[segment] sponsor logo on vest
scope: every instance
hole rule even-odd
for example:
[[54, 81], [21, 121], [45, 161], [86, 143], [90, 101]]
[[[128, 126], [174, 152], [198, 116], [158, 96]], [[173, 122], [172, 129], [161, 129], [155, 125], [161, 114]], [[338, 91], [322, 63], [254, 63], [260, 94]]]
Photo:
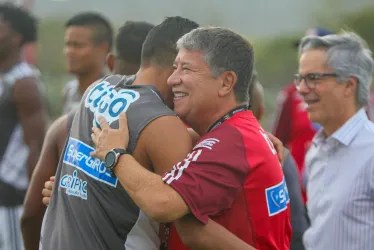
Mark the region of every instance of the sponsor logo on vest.
[[99, 127], [99, 124], [97, 120], [98, 117], [101, 116], [105, 117], [106, 121], [110, 124], [116, 120], [118, 120], [118, 117], [121, 112], [126, 112], [129, 107], [131, 103], [135, 102], [139, 97], [139, 93], [135, 91], [127, 89], [115, 90], [113, 86], [111, 86], [109, 82], [103, 81], [90, 90], [85, 100], [85, 107], [90, 109], [90, 111], [94, 113], [93, 125]]
[[66, 149], [63, 160], [64, 163], [76, 168], [82, 171], [89, 176], [96, 180], [104, 183], [113, 187], [117, 187], [117, 181], [118, 181], [117, 177], [113, 177], [109, 171], [104, 167], [104, 162], [99, 159], [90, 156], [90, 153], [95, 150], [88, 145], [76, 139], [70, 137], [67, 144]]
[[274, 186], [267, 188], [265, 191], [266, 198], [269, 216], [272, 216], [277, 214], [287, 209], [287, 205], [290, 201], [287, 187], [285, 181], [284, 177], [282, 181], [282, 182]]
[[82, 198], [82, 199], [87, 200], [87, 181], [83, 181], [83, 180], [77, 177], [77, 171], [75, 170], [72, 175], [65, 175], [60, 179], [59, 186], [64, 189], [66, 189], [66, 194]]

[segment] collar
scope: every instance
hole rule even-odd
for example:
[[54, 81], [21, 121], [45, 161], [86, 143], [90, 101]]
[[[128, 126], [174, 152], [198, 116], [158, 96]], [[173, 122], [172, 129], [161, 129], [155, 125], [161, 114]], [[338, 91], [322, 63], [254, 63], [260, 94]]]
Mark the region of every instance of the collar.
[[361, 129], [364, 124], [368, 121], [368, 118], [364, 109], [365, 108], [362, 108], [346, 122], [336, 131], [329, 137], [328, 138], [325, 136], [323, 128], [319, 130], [313, 140], [313, 144], [317, 146], [326, 140], [328, 140], [332, 138], [344, 145], [348, 146]]

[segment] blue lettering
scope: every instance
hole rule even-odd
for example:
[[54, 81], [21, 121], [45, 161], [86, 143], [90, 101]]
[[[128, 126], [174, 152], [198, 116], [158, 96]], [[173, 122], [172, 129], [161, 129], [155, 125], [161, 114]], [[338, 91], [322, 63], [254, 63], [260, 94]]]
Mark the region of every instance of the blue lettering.
[[98, 98], [97, 97], [93, 103], [93, 107], [96, 108], [99, 106], [99, 103], [103, 97], [107, 94], [107, 91], [104, 91]]
[[98, 112], [100, 113], [104, 113], [104, 112], [107, 108], [109, 105], [107, 102], [103, 101], [101, 103], [100, 101]]
[[97, 96], [100, 95], [101, 91], [104, 90], [104, 85], [106, 84], [102, 83], [99, 83], [101, 84], [96, 85], [90, 92], [88, 95], [87, 100], [86, 98], [86, 103], [92, 103], [93, 100], [97, 99]]
[[[110, 172], [108, 172], [104, 165], [104, 163], [99, 159], [91, 157], [90, 153], [95, 149], [80, 141], [70, 137], [67, 144], [67, 149], [63, 158], [63, 162], [82, 171], [86, 174], [92, 178], [96, 180], [104, 183], [113, 187], [116, 187], [118, 179], [112, 176]], [[72, 187], [75, 187], [77, 179], [74, 173], [71, 179], [66, 179], [65, 178], [63, 182], [61, 177], [61, 185]]]
[[287, 205], [288, 205], [290, 199], [289, 198], [288, 190], [284, 178], [283, 181], [280, 183], [276, 185], [266, 189], [265, 192], [269, 216], [272, 216], [281, 212], [287, 209]]
[[66, 190], [66, 194], [74, 196], [79, 197], [85, 200], [87, 199], [87, 181], [84, 181], [80, 179], [77, 175], [77, 170], [75, 170], [72, 175], [64, 175], [60, 180], [59, 185], [61, 188]]
[[[113, 117], [115, 117], [119, 116], [120, 113], [126, 108], [127, 104], [127, 100], [122, 98], [117, 98], [119, 99], [115, 99], [111, 104], [109, 108], [109, 115]], [[120, 107], [116, 108], [116, 103], [121, 105], [117, 105], [118, 106]], [[117, 110], [117, 111], [114, 110], [118, 109]]]
[[99, 116], [103, 116], [109, 124], [110, 124], [116, 120], [118, 120], [118, 117], [121, 112], [126, 112], [130, 105], [134, 102], [139, 99], [139, 93], [135, 91], [129, 89], [116, 91], [113, 86], [111, 86], [109, 82], [103, 81], [93, 88], [89, 92], [85, 101], [85, 107], [90, 109], [90, 111], [94, 113], [93, 125], [100, 127], [97, 120]]

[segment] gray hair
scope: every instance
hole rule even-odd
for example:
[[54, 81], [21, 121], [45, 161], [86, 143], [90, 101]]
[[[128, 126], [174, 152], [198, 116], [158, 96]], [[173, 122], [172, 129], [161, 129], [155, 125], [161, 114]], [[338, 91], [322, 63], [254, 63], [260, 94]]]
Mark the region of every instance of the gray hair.
[[237, 77], [237, 81], [234, 87], [235, 96], [238, 102], [248, 102], [248, 90], [251, 82], [254, 60], [253, 48], [242, 36], [228, 29], [216, 27], [205, 27], [195, 29], [180, 38], [177, 43], [177, 49], [193, 50], [200, 51], [203, 55], [206, 63], [210, 69], [213, 77], [217, 77], [222, 73], [226, 71], [232, 71], [236, 73]]
[[357, 103], [361, 106], [367, 105], [369, 99], [370, 87], [372, 80], [372, 76], [374, 68], [374, 64], [371, 51], [364, 40], [356, 34], [352, 32], [343, 32], [340, 34], [328, 35], [323, 37], [311, 36], [304, 37], [301, 42], [299, 48], [299, 56], [307, 50], [322, 48], [327, 49], [327, 65], [331, 67], [338, 76], [337, 81], [339, 82], [343, 82], [347, 81], [349, 77], [354, 77], [357, 79], [358, 83], [356, 95]]

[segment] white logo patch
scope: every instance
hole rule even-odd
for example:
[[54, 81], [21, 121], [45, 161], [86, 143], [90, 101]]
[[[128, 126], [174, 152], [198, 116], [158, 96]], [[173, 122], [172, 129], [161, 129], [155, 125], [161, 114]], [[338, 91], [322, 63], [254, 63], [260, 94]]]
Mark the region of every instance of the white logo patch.
[[216, 143], [221, 142], [218, 139], [214, 138], [209, 138], [207, 139], [206, 139], [202, 141], [198, 144], [195, 146], [193, 150], [200, 148], [206, 148], [210, 150], [212, 150], [212, 148]]
[[140, 96], [138, 92], [131, 90], [127, 89], [115, 90], [113, 86], [111, 86], [109, 82], [103, 81], [90, 90], [85, 100], [85, 107], [90, 109], [90, 111], [94, 113], [93, 125], [99, 127], [98, 118], [99, 116], [103, 116], [109, 124], [110, 124], [116, 120], [118, 120], [119, 113], [126, 112], [129, 107], [131, 103], [135, 102]]

